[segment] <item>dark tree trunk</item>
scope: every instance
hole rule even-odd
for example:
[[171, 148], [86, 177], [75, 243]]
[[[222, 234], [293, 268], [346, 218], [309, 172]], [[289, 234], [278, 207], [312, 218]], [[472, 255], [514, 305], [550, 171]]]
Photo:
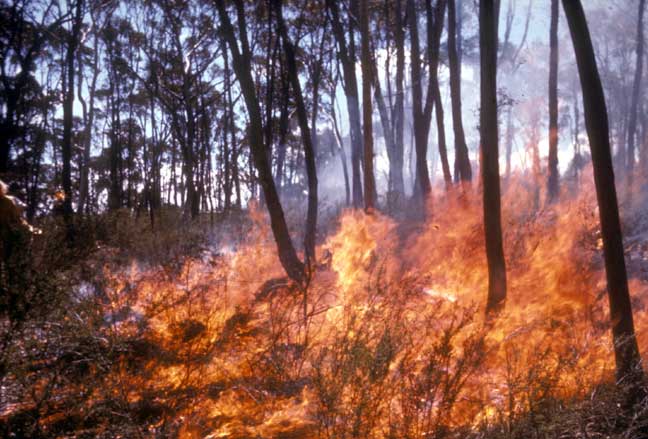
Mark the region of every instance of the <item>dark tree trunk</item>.
[[317, 221], [318, 195], [318, 185], [316, 172], [315, 153], [312, 134], [309, 127], [307, 111], [304, 101], [298, 73], [294, 47], [287, 33], [282, 16], [281, 0], [273, 0], [276, 4], [278, 27], [282, 38], [284, 51], [286, 58], [287, 71], [292, 87], [296, 104], [297, 116], [303, 144], [308, 184], [308, 203], [304, 244], [306, 265], [310, 267], [315, 261], [315, 245]]
[[616, 363], [617, 381], [628, 380], [635, 391], [639, 389], [642, 375], [641, 360], [635, 335], [630, 297], [628, 286], [617, 200], [609, 136], [608, 118], [604, 94], [586, 19], [580, 0], [563, 0], [563, 6], [569, 27], [576, 57], [583, 96], [586, 129], [589, 137], [601, 227], [611, 321]]
[[360, 166], [362, 146], [362, 140], [359, 105], [357, 80], [355, 70], [355, 55], [351, 47], [347, 46], [346, 38], [344, 30], [340, 20], [339, 7], [338, 2], [334, 0], [326, 0], [326, 6], [331, 15], [331, 20], [333, 33], [338, 44], [338, 53], [343, 70], [344, 80], [344, 91], [346, 96], [350, 128], [351, 146], [352, 178], [352, 185], [353, 201], [354, 207], [359, 208], [363, 203], [363, 195], [360, 171]]
[[[398, 192], [396, 186], [402, 189], [403, 178], [402, 173], [402, 149], [400, 160], [399, 160], [397, 148], [394, 138], [393, 123], [391, 119], [386, 105], [377, 71], [376, 60], [372, 53], [372, 77], [374, 89], [374, 97], [379, 114], [385, 142], [385, 147], [389, 161], [389, 191], [393, 191], [402, 194], [402, 190]], [[400, 163], [400, 173], [398, 167], [398, 163]], [[400, 179], [398, 183], [395, 180]]]
[[483, 204], [484, 226], [489, 279], [488, 296], [486, 308], [487, 313], [496, 312], [503, 307], [506, 298], [507, 280], [502, 236], [498, 140], [497, 96], [497, 18], [496, 10], [493, 0], [481, 0], [479, 6], [480, 38], [481, 100], [480, 125], [482, 164]]
[[472, 172], [465, 136], [462, 119], [461, 100], [461, 93], [460, 62], [457, 48], [455, 0], [448, 0], [448, 56], [449, 60], [451, 99], [455, 145], [455, 180], [472, 181]]
[[351, 193], [349, 177], [348, 170], [347, 158], [343, 143], [343, 140], [338, 126], [336, 113], [335, 110], [335, 103], [334, 99], [335, 93], [335, 85], [330, 93], [333, 97], [333, 101], [331, 107], [331, 118], [332, 122], [337, 145], [340, 156], [341, 163], [345, 184], [345, 194], [346, 206], [349, 206], [351, 203]]
[[[114, 210], [121, 207], [121, 182], [119, 172], [121, 157], [120, 130], [120, 94], [117, 73], [115, 67], [114, 41], [112, 36], [108, 36], [106, 43], [106, 48], [108, 53], [109, 65], [109, 70], [108, 74], [109, 86], [108, 100], [111, 116], [109, 156], [109, 176], [110, 184], [108, 202], [109, 209]], [[175, 170], [174, 165], [171, 170]]]
[[429, 131], [425, 129], [423, 118], [423, 109], [421, 55], [419, 39], [418, 24], [418, 17], [414, 0], [408, 0], [408, 5], [407, 14], [409, 22], [410, 39], [411, 63], [412, 101], [412, 105], [414, 132], [416, 151], [416, 175], [415, 192], [420, 191], [421, 196], [426, 197], [431, 191], [431, 186], [427, 162], [427, 143]]
[[[83, 158], [81, 166], [79, 198], [77, 212], [80, 215], [84, 213], [89, 190], [89, 173], [92, 132], [94, 122], [95, 106], [95, 98], [97, 82], [99, 74], [99, 55], [98, 47], [99, 37], [95, 32], [93, 47], [93, 74], [90, 86], [89, 95], [89, 108], [85, 122], [85, 126], [83, 150]], [[79, 60], [78, 64], [79, 76], [79, 87], [78, 94], [85, 110], [85, 102], [83, 99], [81, 91], [81, 85], [83, 74], [83, 67], [80, 56], [78, 56]]]
[[279, 131], [277, 153], [276, 164], [275, 181], [280, 192], [283, 184], [285, 169], [285, 164], [287, 148], [287, 140], [289, 129], [289, 103], [290, 99], [289, 92], [290, 85], [288, 76], [282, 67], [281, 78], [281, 104], [278, 130]]
[[243, 52], [240, 52], [233, 28], [223, 0], [216, 0], [221, 24], [221, 31], [228, 44], [232, 54], [234, 70], [238, 78], [241, 89], [250, 118], [249, 137], [252, 159], [258, 174], [258, 178], [263, 190], [271, 222], [271, 226], [278, 250], [279, 258], [284, 269], [290, 278], [299, 283], [304, 282], [304, 264], [299, 260], [291, 239], [281, 203], [274, 182], [271, 168], [263, 141], [263, 131], [262, 118], [258, 103], [258, 99], [252, 73], [250, 62], [251, 54], [248, 43], [245, 22], [245, 14], [242, 0], [236, 1], [238, 14], [240, 37], [242, 42]]
[[631, 179], [635, 161], [635, 150], [637, 126], [638, 108], [638, 103], [641, 93], [641, 86], [643, 67], [643, 51], [644, 45], [643, 24], [643, 20], [645, 5], [645, 0], [639, 0], [639, 6], [637, 28], [636, 57], [636, 66], [633, 85], [633, 92], [631, 100], [631, 105], [628, 124], [627, 145], [627, 165], [628, 175]]
[[373, 162], [374, 158], [373, 145], [373, 134], [372, 111], [371, 90], [373, 79], [373, 72], [371, 59], [368, 9], [367, 0], [361, 0], [360, 17], [361, 49], [362, 82], [363, 96], [363, 126], [364, 156], [364, 188], [365, 210], [370, 213], [375, 207], [375, 194], [376, 190], [374, 176]]
[[75, 55], [79, 41], [82, 21], [82, 10], [83, 4], [82, 0], [76, 0], [74, 19], [67, 47], [66, 62], [67, 89], [65, 93], [65, 97], [63, 109], [63, 128], [62, 151], [63, 170], [62, 171], [62, 184], [65, 197], [63, 203], [64, 218], [68, 229], [68, 233], [72, 233], [72, 214], [73, 216], [72, 199], [71, 165], [72, 145], [73, 111], [75, 70], [74, 67]]
[[448, 158], [447, 155], [447, 148], [445, 134], [444, 114], [439, 85], [438, 77], [437, 75], [434, 87], [434, 95], [436, 109], [437, 137], [439, 154], [441, 161], [445, 185], [448, 189], [452, 184], [452, 176], [450, 171]]
[[440, 40], [443, 27], [443, 19], [445, 15], [446, 1], [440, 0], [433, 11], [431, 0], [427, 0], [425, 4], [427, 27], [427, 39], [428, 77], [427, 92], [423, 105], [422, 80], [423, 76], [421, 66], [418, 32], [418, 22], [414, 0], [408, 0], [408, 14], [410, 27], [411, 45], [411, 59], [413, 110], [414, 133], [417, 155], [417, 171], [415, 187], [419, 188], [424, 196], [428, 195], [431, 190], [431, 186], [427, 164], [427, 150], [428, 138], [435, 98], [438, 76], [437, 72], [438, 64]]
[[404, 27], [402, 5], [402, 0], [396, 0], [396, 26], [395, 33], [396, 57], [396, 95], [392, 117], [394, 128], [394, 134], [395, 156], [396, 162], [393, 168], [399, 173], [394, 176], [394, 190], [402, 196], [405, 192], [403, 175], [404, 155], [404, 90], [405, 60], [405, 51], [404, 47], [405, 41]]
[[553, 202], [559, 195], [558, 149], [558, 21], [559, 17], [558, 12], [558, 0], [551, 0], [550, 44], [550, 61], [549, 84], [549, 140], [547, 196], [549, 202]]

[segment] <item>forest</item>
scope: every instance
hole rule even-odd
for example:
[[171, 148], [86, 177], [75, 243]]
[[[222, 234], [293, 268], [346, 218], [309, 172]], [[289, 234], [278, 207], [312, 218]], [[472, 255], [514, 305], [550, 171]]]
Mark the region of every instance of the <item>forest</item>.
[[648, 107], [643, 0], [0, 0], [0, 438], [56, 438], [405, 439], [648, 438], [648, 377], [642, 360], [648, 359]]

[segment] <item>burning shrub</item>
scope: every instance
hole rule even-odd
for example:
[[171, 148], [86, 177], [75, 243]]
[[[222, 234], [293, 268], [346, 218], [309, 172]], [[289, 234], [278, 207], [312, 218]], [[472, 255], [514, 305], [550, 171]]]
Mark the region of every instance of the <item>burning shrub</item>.
[[[401, 227], [389, 218], [355, 212], [343, 212], [337, 232], [318, 248], [320, 262], [306, 290], [283, 277], [265, 219], [257, 210], [251, 214], [255, 225], [247, 241], [209, 252], [184, 254], [177, 246], [172, 255], [124, 264], [126, 251], [102, 247], [72, 271], [69, 263], [46, 283], [33, 283], [41, 298], [50, 290], [57, 299], [26, 319], [3, 354], [12, 364], [2, 390], [5, 407], [0, 418], [0, 433], [10, 437], [285, 437], [343, 438], [472, 437], [568, 437], [581, 435], [636, 438], [645, 428], [646, 401], [631, 410], [622, 407], [618, 394], [604, 385], [613, 376], [612, 349], [602, 291], [604, 283], [591, 198], [585, 195], [566, 206], [524, 211], [524, 221], [505, 209], [510, 225], [506, 237], [510, 277], [509, 301], [497, 320], [485, 321], [483, 310], [487, 280], [477, 193], [468, 193], [433, 202], [428, 223]], [[645, 282], [637, 277], [631, 283], [637, 303], [637, 326], [640, 336], [646, 331]]]

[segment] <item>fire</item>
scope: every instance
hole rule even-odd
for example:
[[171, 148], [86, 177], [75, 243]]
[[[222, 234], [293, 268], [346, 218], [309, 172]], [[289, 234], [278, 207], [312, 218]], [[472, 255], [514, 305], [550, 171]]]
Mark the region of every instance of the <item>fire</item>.
[[[534, 194], [520, 182], [510, 181], [502, 202], [509, 287], [505, 310], [493, 323], [483, 321], [487, 282], [479, 190], [475, 188], [446, 196], [439, 193], [429, 206], [426, 220], [405, 229], [387, 216], [348, 210], [341, 215], [337, 232], [318, 247], [318, 255], [332, 254], [330, 266], [320, 268], [309, 285], [305, 316], [302, 292], [285, 280], [266, 286], [269, 280], [283, 277], [266, 221], [260, 210], [252, 209], [254, 235], [234, 250], [186, 261], [173, 272], [133, 265], [129, 271], [106, 271], [105, 338], [124, 340], [122, 363], [106, 377], [110, 388], [123, 393], [130, 405], [155, 412], [149, 428], [151, 434], [177, 424], [181, 437], [341, 437], [351, 430], [360, 437], [386, 437], [391, 430], [422, 437], [445, 428], [469, 428], [514, 419], [548, 398], [583, 398], [592, 384], [613, 377], [613, 355], [607, 320], [604, 271], [597, 239], [597, 219], [593, 187], [583, 188], [575, 198], [566, 193], [564, 203], [534, 210]], [[647, 283], [635, 277], [631, 282], [638, 336], [644, 356], [648, 348]]]

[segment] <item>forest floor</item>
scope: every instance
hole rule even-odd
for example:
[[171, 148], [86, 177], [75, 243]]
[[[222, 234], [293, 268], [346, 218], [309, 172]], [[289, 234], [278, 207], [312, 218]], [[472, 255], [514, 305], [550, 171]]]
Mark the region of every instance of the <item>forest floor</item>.
[[[478, 195], [437, 200], [430, 204], [426, 222], [414, 222], [329, 207], [320, 218], [319, 267], [305, 291], [285, 280], [264, 212], [258, 207], [224, 217], [205, 215], [188, 227], [177, 210], [163, 210], [152, 230], [148, 217], [137, 218], [125, 211], [89, 218], [77, 223], [77, 246], [67, 247], [62, 227], [52, 218], [40, 223], [44, 235], [34, 236], [17, 271], [21, 294], [11, 318], [3, 320], [2, 385], [0, 392], [0, 437], [60, 437], [395, 438], [416, 437], [533, 438], [596, 437], [642, 438], [648, 427], [648, 399], [630, 407], [613, 380], [614, 363], [607, 319], [604, 277], [593, 194], [587, 191], [558, 206], [535, 209], [518, 193], [504, 201], [504, 222], [509, 279], [508, 307], [493, 325], [482, 320], [486, 277]], [[644, 357], [648, 352], [648, 220], [643, 201], [635, 200], [624, 212], [625, 245], [638, 337]], [[290, 223], [302, 222], [300, 210], [287, 208]]]

